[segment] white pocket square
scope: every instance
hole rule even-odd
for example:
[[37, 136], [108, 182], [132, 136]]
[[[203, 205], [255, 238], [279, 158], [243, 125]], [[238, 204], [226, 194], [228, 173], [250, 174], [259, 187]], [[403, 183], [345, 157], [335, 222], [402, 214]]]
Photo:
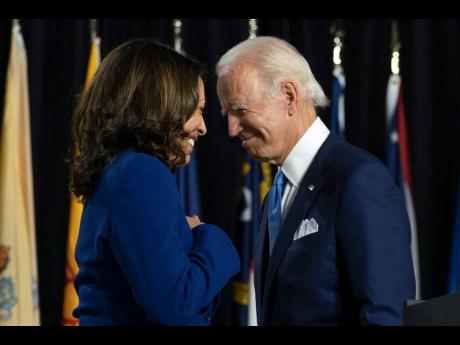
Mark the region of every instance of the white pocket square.
[[302, 221], [299, 227], [295, 233], [293, 239], [293, 241], [297, 240], [305, 236], [318, 232], [318, 225], [315, 219], [311, 218], [312, 219], [306, 219]]

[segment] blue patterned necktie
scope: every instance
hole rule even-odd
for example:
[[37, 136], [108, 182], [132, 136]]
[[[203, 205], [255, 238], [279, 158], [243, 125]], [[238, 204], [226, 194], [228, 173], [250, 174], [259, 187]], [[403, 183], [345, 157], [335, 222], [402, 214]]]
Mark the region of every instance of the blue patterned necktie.
[[281, 201], [283, 195], [286, 182], [286, 179], [281, 170], [279, 170], [275, 177], [273, 185], [269, 195], [269, 208], [268, 223], [269, 233], [270, 255], [271, 255], [273, 247], [281, 227], [282, 213]]

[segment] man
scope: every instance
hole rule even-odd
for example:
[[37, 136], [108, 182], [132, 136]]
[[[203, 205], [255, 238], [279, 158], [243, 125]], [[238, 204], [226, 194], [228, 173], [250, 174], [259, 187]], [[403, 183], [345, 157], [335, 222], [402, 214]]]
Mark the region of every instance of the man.
[[343, 141], [329, 131], [317, 115], [316, 108], [326, 106], [328, 102], [323, 91], [312, 74], [307, 62], [293, 46], [282, 40], [272, 37], [257, 37], [240, 43], [223, 55], [216, 66], [217, 88], [223, 115], [227, 115], [229, 135], [240, 137], [243, 146], [254, 159], [269, 162], [279, 167], [275, 182], [264, 204], [261, 225], [255, 236], [255, 285], [258, 325], [307, 325], [322, 324], [401, 325], [404, 301], [415, 297], [415, 285], [410, 246], [410, 227], [402, 198], [385, 167], [372, 155]]

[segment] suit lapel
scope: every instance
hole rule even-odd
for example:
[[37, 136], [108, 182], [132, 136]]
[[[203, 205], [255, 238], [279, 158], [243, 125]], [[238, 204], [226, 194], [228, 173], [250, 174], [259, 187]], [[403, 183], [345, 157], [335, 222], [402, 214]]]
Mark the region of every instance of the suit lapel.
[[[267, 306], [268, 297], [270, 289], [280, 262], [285, 252], [291, 243], [298, 226], [304, 216], [311, 206], [323, 183], [324, 179], [322, 175], [316, 171], [309, 169], [309, 170], [301, 183], [298, 190], [284, 221], [280, 232], [273, 249], [271, 257], [269, 261], [265, 282], [263, 301], [263, 306]], [[311, 184], [315, 186], [314, 190], [312, 191], [307, 188]]]
[[[269, 261], [263, 291], [262, 304], [263, 324], [267, 324], [267, 309], [270, 290], [280, 263], [287, 249], [291, 243], [294, 235], [301, 221], [312, 205], [322, 186], [325, 180], [324, 176], [328, 166], [332, 163], [340, 143], [343, 143], [337, 136], [330, 134], [319, 150], [302, 180], [296, 195], [287, 214], [286, 215]], [[263, 232], [263, 239], [265, 240], [267, 229], [267, 216], [265, 207], [259, 234]], [[262, 257], [263, 251], [256, 256]]]

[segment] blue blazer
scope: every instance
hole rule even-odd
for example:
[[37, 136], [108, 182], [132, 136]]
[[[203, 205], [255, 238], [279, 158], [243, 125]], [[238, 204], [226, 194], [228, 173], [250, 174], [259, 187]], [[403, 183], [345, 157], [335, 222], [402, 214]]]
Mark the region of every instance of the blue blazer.
[[[338, 325], [343, 324], [358, 325], [402, 325], [404, 301], [415, 297], [415, 284], [410, 245], [411, 238], [409, 221], [401, 194], [384, 165], [370, 154], [341, 140], [331, 133], [321, 147], [304, 177], [284, 221], [270, 259], [268, 255], [267, 206], [265, 202], [261, 224], [256, 235], [255, 262], [255, 283], [258, 325]], [[293, 241], [294, 235], [302, 220], [315, 218], [318, 225], [318, 231]]]
[[75, 287], [79, 297], [79, 304], [72, 314], [80, 320], [80, 325], [122, 325], [133, 324], [178, 325], [209, 325], [218, 303], [219, 292], [240, 269], [239, 256], [229, 237], [217, 226], [209, 224], [200, 225], [190, 230], [181, 205], [175, 178], [166, 165], [152, 156], [125, 150], [105, 171], [93, 195], [85, 201], [76, 249], [76, 258], [79, 268], [75, 281]]

